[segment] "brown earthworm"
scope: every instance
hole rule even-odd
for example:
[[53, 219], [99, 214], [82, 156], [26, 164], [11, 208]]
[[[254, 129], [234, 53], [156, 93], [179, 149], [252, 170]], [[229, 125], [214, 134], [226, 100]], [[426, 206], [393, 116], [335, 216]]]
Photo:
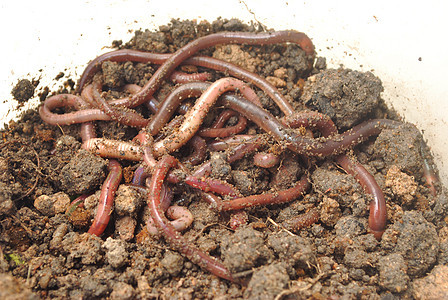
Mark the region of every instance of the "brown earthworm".
[[187, 163], [194, 166], [204, 161], [205, 158], [207, 154], [207, 145], [205, 141], [202, 137], [195, 135], [188, 141], [187, 145], [191, 146], [192, 150], [191, 154], [184, 159], [183, 162], [184, 164]]
[[301, 196], [308, 189], [310, 185], [308, 180], [306, 176], [302, 176], [302, 178], [296, 183], [294, 187], [284, 190], [276, 192], [257, 195], [248, 196], [227, 201], [221, 201], [217, 203], [217, 209], [220, 211], [238, 210], [250, 207], [271, 204], [279, 204], [289, 202]]
[[93, 234], [99, 236], [103, 233], [109, 222], [116, 190], [117, 190], [122, 177], [122, 170], [120, 165], [117, 160], [110, 159], [108, 167], [109, 173], [105, 181], [102, 186], [96, 215], [92, 224], [87, 233]]
[[[169, 56], [140, 91], [126, 100], [125, 106], [130, 107], [134, 107], [141, 104], [151, 97], [160, 86], [165, 78], [171, 74], [177, 66], [200, 50], [219, 44], [223, 44], [227, 43], [234, 44], [261, 45], [289, 42], [298, 44], [305, 52], [310, 60], [309, 69], [311, 69], [313, 64], [315, 55], [314, 46], [311, 41], [304, 33], [293, 31], [277, 31], [279, 32], [258, 33], [236, 32], [221, 32], [202, 37], [192, 41]], [[137, 61], [148, 62], [148, 57], [143, 53], [139, 53], [133, 50], [132, 54], [129, 50], [118, 53], [107, 53], [95, 59], [88, 65], [81, 78], [79, 85], [79, 91], [92, 75], [93, 71], [99, 69], [101, 62], [106, 60], [117, 61], [127, 61], [131, 55], [133, 61]], [[157, 57], [152, 56], [152, 61], [156, 64]]]
[[283, 225], [287, 228], [285, 229], [296, 231], [300, 231], [302, 228], [310, 226], [318, 221], [320, 216], [319, 211], [317, 208], [313, 208], [308, 211], [290, 219], [284, 222]]
[[[231, 110], [224, 110], [218, 117], [214, 123], [212, 124], [211, 128], [203, 128], [198, 131], [198, 135], [204, 137], [216, 138], [217, 137], [221, 138], [225, 138], [239, 133], [245, 129], [247, 125], [247, 120], [246, 118]], [[232, 126], [226, 127], [224, 128], [225, 123], [234, 115], [239, 115], [238, 123]]]
[[[365, 191], [373, 196], [373, 198], [370, 203], [369, 224], [369, 228], [377, 240], [380, 240], [385, 229], [387, 220], [386, 202], [382, 191], [375, 179], [364, 167], [364, 166], [355, 160], [350, 159], [347, 155], [342, 154], [335, 158], [337, 163], [342, 166], [343, 169], [353, 176], [361, 185]], [[337, 135], [337, 128], [331, 119], [326, 115], [317, 112], [307, 111], [308, 112], [299, 113], [289, 118], [285, 119], [285, 123], [293, 127], [302, 126], [309, 128], [314, 127], [320, 131], [325, 136]]]
[[255, 154], [253, 159], [254, 163], [254, 165], [264, 168], [270, 168], [275, 166], [279, 163], [280, 159], [279, 156], [272, 153], [268, 153], [260, 152]]
[[203, 81], [207, 81], [211, 79], [211, 74], [207, 72], [197, 73], [187, 73], [179, 71], [175, 71], [171, 74], [170, 79], [173, 83], [178, 84], [178, 83], [183, 84], [191, 82]]
[[368, 139], [370, 136], [379, 134], [384, 127], [396, 127], [398, 122], [386, 119], [375, 119], [364, 122], [341, 134], [338, 134], [322, 141], [316, 139], [305, 137], [293, 130], [289, 130], [278, 120], [268, 112], [243, 98], [233, 95], [226, 95], [220, 99], [220, 103], [240, 113], [256, 124], [276, 139], [277, 141], [285, 143], [288, 148], [294, 152], [308, 156], [326, 156], [338, 154]]
[[164, 182], [166, 176], [169, 170], [177, 166], [177, 160], [171, 156], [166, 155], [161, 158], [154, 169], [153, 175], [148, 188], [148, 203], [154, 223], [158, 230], [165, 238], [167, 242], [193, 262], [217, 276], [231, 281], [235, 281], [228, 269], [221, 263], [203, 252], [185, 240], [182, 236], [170, 223], [165, 216], [163, 211], [160, 206], [161, 202], [161, 188]]

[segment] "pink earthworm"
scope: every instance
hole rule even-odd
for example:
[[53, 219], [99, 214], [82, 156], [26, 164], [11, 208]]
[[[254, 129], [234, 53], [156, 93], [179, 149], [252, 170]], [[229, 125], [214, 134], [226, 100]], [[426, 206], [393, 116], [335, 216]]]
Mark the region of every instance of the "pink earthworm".
[[[198, 135], [205, 137], [214, 138], [218, 137], [221, 138], [225, 138], [239, 133], [245, 129], [247, 125], [247, 119], [243, 116], [242, 116], [231, 110], [224, 110], [218, 117], [214, 124], [209, 128], [203, 128], [198, 131]], [[227, 122], [230, 117], [235, 115], [239, 115], [238, 123], [232, 126], [226, 127], [224, 128], [225, 123]]]
[[200, 266], [218, 277], [232, 281], [236, 281], [232, 276], [228, 269], [221, 263], [210, 256], [203, 252], [183, 238], [181, 234], [175, 229], [171, 223], [167, 220], [161, 207], [161, 188], [164, 182], [166, 176], [169, 170], [177, 166], [177, 161], [174, 157], [166, 155], [161, 158], [154, 169], [151, 181], [148, 187], [148, 203], [151, 215], [155, 225], [160, 233], [165, 237], [166, 241], [194, 263]]
[[172, 71], [174, 72], [170, 75], [170, 79], [173, 83], [178, 84], [183, 84], [191, 82], [203, 81], [207, 81], [211, 79], [212, 78], [211, 74], [207, 72], [195, 73], [187, 73], [179, 71]]
[[[194, 218], [190, 211], [186, 208], [182, 206], [175, 205], [168, 207], [165, 213], [168, 218], [172, 220], [170, 222], [172, 226], [173, 226], [175, 230], [180, 232], [188, 228], [193, 222]], [[147, 228], [148, 232], [152, 235], [158, 235], [159, 233], [152, 219], [148, 219]]]
[[122, 170], [120, 164], [115, 160], [110, 159], [108, 167], [109, 173], [105, 181], [102, 186], [96, 215], [92, 224], [87, 233], [93, 234], [99, 236], [103, 233], [109, 222], [116, 190], [117, 190], [119, 185], [122, 178]]
[[39, 113], [42, 120], [51, 125], [70, 125], [78, 123], [82, 123], [90, 121], [98, 120], [102, 120], [107, 121], [112, 119], [100, 110], [95, 108], [91, 109], [85, 109], [73, 112], [62, 114], [57, 114], [52, 112], [53, 109], [63, 107], [78, 109], [82, 107], [84, 102], [81, 97], [69, 94], [60, 94], [49, 97], [45, 100], [43, 105], [39, 109]]
[[[153, 95], [163, 82], [174, 70], [178, 66], [184, 61], [194, 55], [201, 50], [219, 44], [224, 44], [228, 43], [233, 44], [262, 45], [290, 42], [297, 43], [308, 56], [310, 62], [309, 67], [311, 70], [315, 55], [314, 46], [311, 41], [304, 33], [293, 31], [279, 31], [275, 32], [259, 33], [237, 32], [222, 32], [208, 35], [192, 41], [169, 56], [157, 70], [151, 78], [139, 92], [129, 97], [125, 102], [125, 107], [136, 107], [149, 99]], [[97, 58], [89, 64], [84, 73], [91, 74], [91, 69], [99, 68], [100, 61], [111, 60], [118, 61], [122, 59], [128, 60], [128, 54], [124, 54], [120, 57], [115, 55], [109, 55], [109, 59], [105, 59], [107, 54]], [[134, 61], [143, 57], [144, 55], [137, 54]], [[86, 78], [78, 85], [81, 87], [85, 84]], [[83, 73], [82, 79], [85, 78]]]
[[128, 160], [135, 161], [139, 161], [143, 159], [143, 150], [141, 146], [134, 143], [122, 141], [103, 138], [93, 138], [88, 140], [82, 144], [82, 148], [89, 151], [102, 157], [109, 158], [123, 159]]
[[[172, 134], [163, 140], [155, 143], [154, 146], [154, 153], [156, 157], [169, 153], [178, 149], [186, 143], [197, 131], [201, 125], [203, 120], [211, 107], [217, 100], [219, 96], [228, 91], [232, 91], [237, 90], [253, 102], [259, 103], [259, 99], [253, 90], [248, 87], [244, 82], [234, 78], [221, 78], [212, 84], [201, 96], [196, 102], [194, 106], [185, 114], [185, 120], [175, 133]], [[258, 107], [255, 103], [254, 105]]]
[[255, 154], [253, 159], [254, 165], [264, 168], [270, 168], [275, 166], [279, 163], [280, 159], [279, 156], [272, 153], [268, 153], [260, 152]]

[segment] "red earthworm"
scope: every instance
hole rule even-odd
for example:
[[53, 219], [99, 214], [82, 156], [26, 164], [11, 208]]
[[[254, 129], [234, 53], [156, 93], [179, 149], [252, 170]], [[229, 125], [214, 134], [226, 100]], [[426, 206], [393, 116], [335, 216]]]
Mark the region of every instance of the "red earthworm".
[[185, 178], [184, 182], [189, 185], [205, 192], [211, 192], [226, 196], [229, 196], [233, 198], [241, 197], [241, 193], [232, 185], [224, 181], [207, 177], [203, 178], [196, 177], [192, 175], [190, 175]]
[[272, 153], [268, 153], [260, 152], [255, 154], [253, 159], [254, 165], [264, 168], [270, 168], [275, 166], [279, 163], [280, 159], [279, 156]]
[[81, 124], [80, 135], [83, 142], [85, 142], [89, 140], [89, 139], [96, 138], [95, 126], [94, 123], [90, 121], [91, 122], [85, 122]]
[[203, 128], [198, 131], [198, 135], [205, 137], [215, 138], [217, 137], [221, 138], [225, 138], [239, 133], [245, 129], [247, 125], [247, 119], [243, 116], [239, 115], [238, 123], [235, 125], [223, 128], [223, 127], [230, 117], [238, 114], [231, 110], [224, 110], [218, 117], [217, 119], [211, 127], [212, 128]]
[[183, 84], [191, 82], [203, 81], [207, 81], [211, 79], [212, 78], [210, 73], [206, 72], [196, 73], [187, 73], [179, 71], [172, 71], [174, 72], [170, 75], [170, 79], [173, 83], [178, 84]]
[[188, 141], [187, 145], [191, 147], [192, 149], [192, 153], [183, 160], [184, 165], [186, 163], [193, 165], [193, 166], [198, 164], [204, 161], [205, 158], [207, 153], [207, 145], [204, 139], [199, 136], [195, 135]]
[[277, 204], [286, 203], [291, 201], [299, 197], [308, 189], [310, 185], [308, 180], [305, 174], [295, 185], [294, 187], [276, 192], [257, 195], [253, 195], [245, 197], [235, 199], [227, 201], [219, 201], [217, 204], [217, 209], [220, 211], [238, 210], [250, 207], [271, 204]]
[[66, 214], [68, 218], [77, 208], [83, 205], [85, 199], [91, 195], [92, 194], [83, 194], [72, 201], [67, 209], [65, 214]]
[[194, 176], [200, 178], [209, 176], [211, 173], [211, 161], [207, 161], [194, 170], [195, 171], [191, 174]]
[[219, 101], [227, 107], [239, 112], [255, 123], [265, 131], [274, 137], [277, 141], [286, 143], [287, 147], [294, 152], [308, 156], [326, 156], [338, 154], [368, 139], [370, 136], [379, 134], [384, 127], [396, 127], [398, 122], [386, 119], [375, 119], [364, 122], [343, 133], [321, 141], [315, 139], [302, 136], [294, 130], [289, 130], [267, 111], [242, 98], [235, 95], [224, 95]]
[[102, 157], [112, 158], [123, 159], [134, 161], [138, 161], [142, 160], [143, 156], [143, 151], [142, 147], [133, 143], [129, 142], [108, 139], [102, 138], [92, 138], [82, 144], [82, 148], [89, 151]]
[[157, 228], [161, 234], [165, 237], [166, 241], [193, 262], [217, 276], [231, 281], [235, 281], [228, 269], [223, 264], [201, 251], [196, 247], [188, 242], [170, 223], [166, 218], [160, 206], [161, 200], [161, 187], [169, 170], [177, 166], [177, 160], [171, 156], [163, 156], [159, 161], [154, 169], [153, 175], [149, 185], [148, 202], [151, 215]]
[[348, 173], [355, 177], [367, 193], [371, 194], [373, 198], [370, 202], [369, 225], [370, 230], [374, 235], [377, 240], [380, 240], [385, 230], [387, 219], [387, 211], [385, 199], [381, 189], [375, 179], [359, 162], [353, 161], [345, 155], [339, 155], [336, 159], [337, 163], [343, 167]]
[[287, 228], [285, 229], [296, 231], [300, 231], [302, 228], [310, 226], [318, 221], [320, 216], [319, 211], [317, 208], [313, 208], [308, 211], [290, 219], [284, 222], [283, 225]]
[[[352, 160], [346, 155], [338, 155], [336, 158], [337, 163], [340, 165], [359, 182], [365, 191], [374, 197], [370, 203], [369, 224], [370, 231], [374, 234], [376, 239], [380, 240], [386, 226], [387, 219], [386, 202], [382, 191], [375, 179], [359, 162]], [[334, 135], [337, 133], [337, 129], [332, 120], [328, 116], [315, 112], [305, 112], [289, 118], [289, 125], [298, 126], [305, 126], [307, 127], [314, 126], [323, 133], [324, 136]]]
[[[188, 58], [192, 56], [200, 50], [219, 44], [223, 44], [227, 43], [234, 44], [261, 45], [289, 42], [297, 43], [308, 56], [310, 63], [309, 67], [311, 70], [315, 55], [314, 46], [311, 41], [304, 33], [293, 31], [277, 31], [279, 32], [259, 33], [237, 32], [222, 32], [208, 35], [192, 41], [169, 56], [166, 60], [157, 70], [141, 90], [127, 99], [125, 106], [130, 107], [135, 107], [141, 104], [151, 97], [160, 86], [165, 78], [171, 74], [175, 68]], [[102, 61], [104, 61], [108, 54], [104, 54], [102, 58], [98, 58], [91, 62], [84, 73], [91, 74], [91, 70], [87, 70], [90, 65], [90, 69], [99, 68], [98, 64]], [[109, 55], [109, 60], [119, 61], [121, 58], [127, 60], [128, 54], [123, 53], [122, 57]], [[133, 53], [135, 56], [135, 60], [142, 58], [144, 55]], [[86, 79], [84, 79], [84, 82], [80, 82], [79, 86], [82, 87]]]
[[88, 233], [100, 236], [104, 231], [107, 226], [110, 219], [110, 215], [112, 210], [115, 193], [118, 188], [120, 182], [122, 178], [122, 170], [120, 165], [117, 160], [110, 159], [108, 167], [109, 173], [105, 181], [102, 186], [97, 211], [93, 223], [88, 231]]
[[155, 143], [154, 146], [154, 153], [156, 157], [177, 150], [189, 140], [197, 131], [201, 125], [203, 120], [211, 107], [216, 101], [220, 95], [230, 90], [237, 90], [253, 102], [259, 103], [259, 99], [253, 90], [248, 87], [244, 82], [234, 78], [221, 78], [212, 84], [201, 96], [196, 102], [194, 106], [185, 114], [185, 120], [175, 133], [172, 134], [163, 140]]

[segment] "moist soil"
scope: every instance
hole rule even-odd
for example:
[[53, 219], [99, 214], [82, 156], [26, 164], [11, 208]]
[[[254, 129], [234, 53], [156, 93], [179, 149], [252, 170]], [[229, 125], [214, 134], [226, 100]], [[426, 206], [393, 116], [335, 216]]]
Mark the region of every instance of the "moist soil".
[[[182, 233], [188, 241], [223, 262], [235, 276], [242, 279], [243, 284], [235, 284], [218, 278], [201, 269], [172, 248], [163, 238], [150, 236], [144, 227], [149, 213], [142, 195], [125, 185], [131, 181], [136, 164], [123, 160], [124, 178], [116, 196], [114, 210], [105, 233], [100, 238], [87, 233], [93, 217], [100, 187], [107, 174], [107, 160], [80, 149], [80, 126], [51, 126], [41, 120], [36, 110], [25, 112], [20, 121], [12, 122], [1, 132], [0, 153], [0, 299], [194, 299], [439, 299], [448, 297], [448, 202], [444, 189], [437, 183], [433, 194], [424, 173], [425, 165], [436, 174], [433, 161], [420, 133], [414, 125], [406, 123], [395, 129], [386, 129], [349, 152], [372, 173], [384, 192], [387, 204], [388, 224], [381, 241], [377, 241], [368, 231], [369, 197], [358, 183], [330, 158], [309, 160], [309, 169], [296, 154], [283, 150], [280, 165], [267, 169], [254, 166], [252, 154], [233, 164], [226, 163], [224, 153], [208, 151], [207, 158], [212, 161], [212, 176], [233, 183], [244, 196], [288, 188], [306, 173], [313, 186], [304, 196], [290, 203], [247, 209], [248, 221], [236, 229], [229, 228], [229, 214], [216, 212], [192, 189], [181, 184], [176, 187], [174, 202], [189, 208], [194, 217], [193, 224]], [[342, 132], [371, 117], [400, 120], [395, 113], [386, 108], [381, 97], [382, 87], [380, 79], [371, 74], [347, 69], [327, 69], [324, 58], [318, 57], [311, 73], [307, 71], [305, 53], [295, 45], [251, 46], [223, 45], [204, 50], [201, 54], [231, 61], [265, 77], [283, 93], [297, 111], [305, 109], [317, 110], [330, 116]], [[173, 52], [197, 37], [220, 31], [261, 31], [260, 26], [244, 24], [237, 20], [218, 19], [212, 23], [174, 20], [157, 31], [137, 31], [129, 42], [115, 41], [113, 47], [165, 53]], [[115, 88], [126, 83], [144, 84], [158, 67], [150, 63], [103, 63], [101, 73], [109, 97], [121, 96]], [[136, 129], [111, 122], [96, 122], [97, 136], [130, 141], [137, 133]], [[299, 229], [291, 225], [290, 220], [313, 209], [320, 214], [317, 222]], [[13, 93], [22, 102], [31, 97], [35, 87], [26, 80], [15, 87]], [[84, 193], [94, 193], [74, 211], [67, 211], [70, 201]], [[258, 91], [265, 108], [280, 118], [281, 112], [266, 95]], [[162, 99], [175, 85], [167, 81], [155, 97]], [[49, 93], [74, 92], [72, 80], [63, 89]], [[186, 146], [175, 155], [181, 160], [190, 154]], [[250, 134], [262, 132], [250, 122], [245, 132]], [[209, 125], [220, 110], [216, 107], [205, 122]], [[215, 80], [226, 75], [208, 70]], [[195, 72], [195, 67], [185, 66], [182, 71]], [[273, 141], [269, 147], [279, 147]]]

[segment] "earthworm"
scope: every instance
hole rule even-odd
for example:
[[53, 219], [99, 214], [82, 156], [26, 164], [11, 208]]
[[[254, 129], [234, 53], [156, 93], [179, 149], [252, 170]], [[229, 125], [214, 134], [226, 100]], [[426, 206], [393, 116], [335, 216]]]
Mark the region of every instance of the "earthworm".
[[[247, 119], [243, 116], [242, 116], [231, 110], [224, 110], [218, 117], [214, 123], [212, 124], [211, 128], [203, 128], [198, 131], [198, 135], [204, 137], [216, 138], [217, 137], [221, 138], [225, 138], [239, 133], [245, 129], [247, 125]], [[226, 122], [234, 115], [239, 115], [238, 123], [232, 126], [227, 127], [223, 128]]]
[[170, 79], [173, 83], [178, 84], [183, 84], [191, 82], [203, 81], [207, 81], [211, 79], [211, 74], [207, 72], [195, 73], [187, 73], [179, 71], [172, 71], [174, 72], [170, 75]]
[[228, 224], [230, 224], [228, 226], [233, 230], [235, 230], [244, 225], [247, 224], [249, 218], [247, 212], [244, 210], [235, 210], [237, 211], [232, 211], [230, 217]]
[[185, 178], [184, 182], [189, 185], [205, 192], [211, 192], [226, 196], [230, 196], [232, 198], [241, 197], [241, 193], [232, 185], [224, 181], [207, 177], [203, 178], [196, 177], [192, 175], [190, 175]]
[[254, 137], [253, 135], [247, 135], [242, 134], [244, 135], [237, 135], [223, 139], [218, 140], [210, 142], [208, 146], [213, 151], [223, 151], [227, 149], [232, 146], [238, 145], [242, 143], [245, 143], [255, 138]]
[[254, 165], [264, 168], [270, 168], [275, 166], [279, 163], [280, 159], [279, 156], [272, 153], [268, 153], [260, 152], [255, 154], [253, 159]]
[[[174, 205], [167, 208], [165, 213], [168, 218], [172, 220], [170, 222], [174, 229], [180, 232], [184, 230], [190, 226], [194, 220], [193, 216], [189, 210], [182, 206]], [[150, 234], [155, 235], [159, 234], [159, 233], [152, 220], [153, 219], [149, 219], [147, 225], [147, 229]]]
[[[229, 78], [225, 77], [218, 80], [212, 84], [207, 89], [196, 102], [194, 106], [185, 114], [185, 119], [177, 131], [164, 139], [164, 140], [154, 143], [154, 153], [156, 157], [169, 153], [178, 149], [186, 143], [197, 131], [201, 125], [203, 120], [211, 107], [216, 101], [219, 96], [228, 91], [238, 89], [238, 91], [253, 102], [259, 103], [258, 97], [253, 90], [248, 87], [244, 82], [234, 78]], [[253, 105], [259, 107], [255, 104]]]
[[310, 226], [318, 221], [320, 216], [319, 211], [317, 208], [313, 208], [308, 211], [290, 219], [284, 222], [283, 225], [289, 230], [300, 231], [302, 228]]
[[[192, 56], [200, 50], [219, 44], [223, 44], [228, 43], [232, 44], [263, 45], [288, 42], [296, 43], [304, 50], [310, 61], [309, 68], [311, 70], [315, 55], [314, 46], [311, 41], [304, 33], [293, 31], [277, 31], [279, 32], [259, 33], [235, 32], [224, 32], [212, 34], [194, 40], [178, 50], [169, 56], [140, 91], [129, 98], [125, 106], [130, 107], [134, 107], [140, 105], [147, 99], [151, 97], [160, 86], [165, 78], [170, 75], [175, 68], [188, 58]], [[130, 51], [118, 54], [105, 54], [89, 63], [80, 80], [79, 87], [81, 89], [93, 72], [94, 69], [99, 69], [100, 63], [106, 60], [117, 61], [129, 61]], [[146, 62], [148, 61], [144, 54], [134, 51], [132, 54], [133, 61], [139, 61]], [[156, 59], [152, 59], [155, 64]]]
[[82, 123], [90, 121], [98, 120], [102, 120], [107, 121], [112, 119], [99, 109], [85, 109], [73, 112], [62, 114], [58, 114], [50, 112], [55, 108], [66, 107], [70, 107], [76, 109], [82, 108], [82, 103], [84, 102], [81, 97], [75, 95], [67, 94], [60, 94], [49, 97], [45, 100], [43, 105], [39, 109], [39, 113], [42, 120], [51, 125], [70, 125], [78, 123]]
[[138, 161], [142, 160], [143, 156], [143, 152], [142, 147], [133, 143], [124, 141], [114, 140], [103, 138], [93, 138], [88, 140], [82, 144], [82, 148], [89, 151], [102, 157], [121, 159], [129, 160], [134, 161]]
[[113, 106], [101, 96], [99, 91], [95, 87], [92, 91], [93, 98], [95, 101], [98, 107], [112, 119], [122, 124], [138, 128], [142, 128], [146, 127], [149, 121], [136, 112], [130, 109], [125, 107]]
[[194, 82], [192, 83], [188, 83], [175, 88], [166, 98], [159, 106], [156, 113], [151, 119], [146, 128], [151, 135], [157, 135], [164, 126], [168, 121], [182, 101], [185, 99], [193, 97], [199, 97], [210, 85], [210, 83], [200, 82]]
[[183, 161], [184, 165], [186, 163], [193, 165], [193, 166], [203, 162], [207, 154], [207, 145], [205, 141], [202, 137], [195, 135], [188, 141], [187, 145], [191, 146], [192, 150], [191, 154], [184, 159]]
[[355, 177], [367, 193], [371, 194], [374, 198], [370, 202], [369, 225], [370, 230], [374, 235], [377, 240], [380, 240], [385, 230], [387, 219], [387, 211], [385, 199], [381, 189], [373, 176], [358, 162], [352, 160], [345, 155], [339, 155], [336, 159], [337, 163], [343, 167], [348, 173]]
[[120, 182], [122, 178], [122, 170], [120, 165], [116, 160], [110, 159], [108, 166], [109, 173], [107, 177], [102, 186], [96, 215], [92, 224], [87, 233], [93, 234], [99, 236], [103, 233], [109, 222], [116, 190], [117, 190]]
[[299, 197], [308, 189], [310, 185], [308, 180], [305, 174], [295, 185], [294, 187], [276, 192], [257, 195], [253, 195], [245, 197], [235, 199], [227, 201], [219, 201], [217, 204], [217, 209], [220, 211], [238, 210], [250, 207], [271, 204], [277, 204], [289, 202]]
[[161, 188], [165, 179], [166, 175], [170, 169], [176, 167], [177, 161], [174, 157], [166, 155], [161, 158], [155, 167], [153, 173], [152, 178], [149, 184], [148, 203], [154, 223], [160, 233], [165, 237], [166, 241], [193, 262], [217, 276], [231, 281], [235, 281], [228, 269], [220, 262], [214, 259], [186, 241], [182, 236], [170, 223], [165, 216], [160, 206], [161, 202]]
[[242, 114], [255, 123], [265, 131], [274, 137], [277, 141], [286, 143], [287, 147], [294, 152], [308, 156], [326, 156], [338, 154], [364, 141], [373, 135], [377, 135], [385, 127], [396, 127], [398, 122], [386, 119], [373, 119], [362, 123], [343, 133], [321, 141], [315, 139], [302, 136], [293, 130], [289, 130], [273, 116], [265, 110], [241, 97], [234, 95], [225, 95], [225, 97], [221, 97], [220, 102], [226, 106]]
[[434, 168], [433, 164], [431, 164], [425, 150], [426, 146], [423, 140], [420, 144], [420, 153], [423, 158], [423, 174], [427, 184], [429, 187], [432, 196], [437, 196], [438, 192], [437, 189], [437, 185], [438, 185], [440, 181], [435, 168]]
[[[370, 230], [374, 235], [377, 240], [380, 240], [385, 229], [387, 220], [386, 202], [382, 191], [375, 179], [364, 167], [363, 165], [356, 161], [351, 159], [346, 155], [343, 154], [336, 157], [336, 162], [340, 165], [359, 182], [365, 191], [373, 196], [373, 200], [370, 202], [369, 223]], [[332, 120], [326, 115], [315, 112], [305, 112], [289, 118], [289, 125], [296, 126], [303, 126], [310, 127], [314, 126], [321, 131], [324, 136], [334, 135], [337, 133], [337, 129]]]
[[147, 179], [150, 175], [151, 174], [147, 173], [144, 166], [140, 165], [134, 172], [134, 175], [132, 180], [132, 184], [136, 185], [141, 186], [145, 185], [146, 177]]
[[70, 216], [77, 208], [83, 204], [85, 199], [91, 195], [92, 194], [83, 194], [71, 202], [65, 213], [67, 217], [71, 217]]

